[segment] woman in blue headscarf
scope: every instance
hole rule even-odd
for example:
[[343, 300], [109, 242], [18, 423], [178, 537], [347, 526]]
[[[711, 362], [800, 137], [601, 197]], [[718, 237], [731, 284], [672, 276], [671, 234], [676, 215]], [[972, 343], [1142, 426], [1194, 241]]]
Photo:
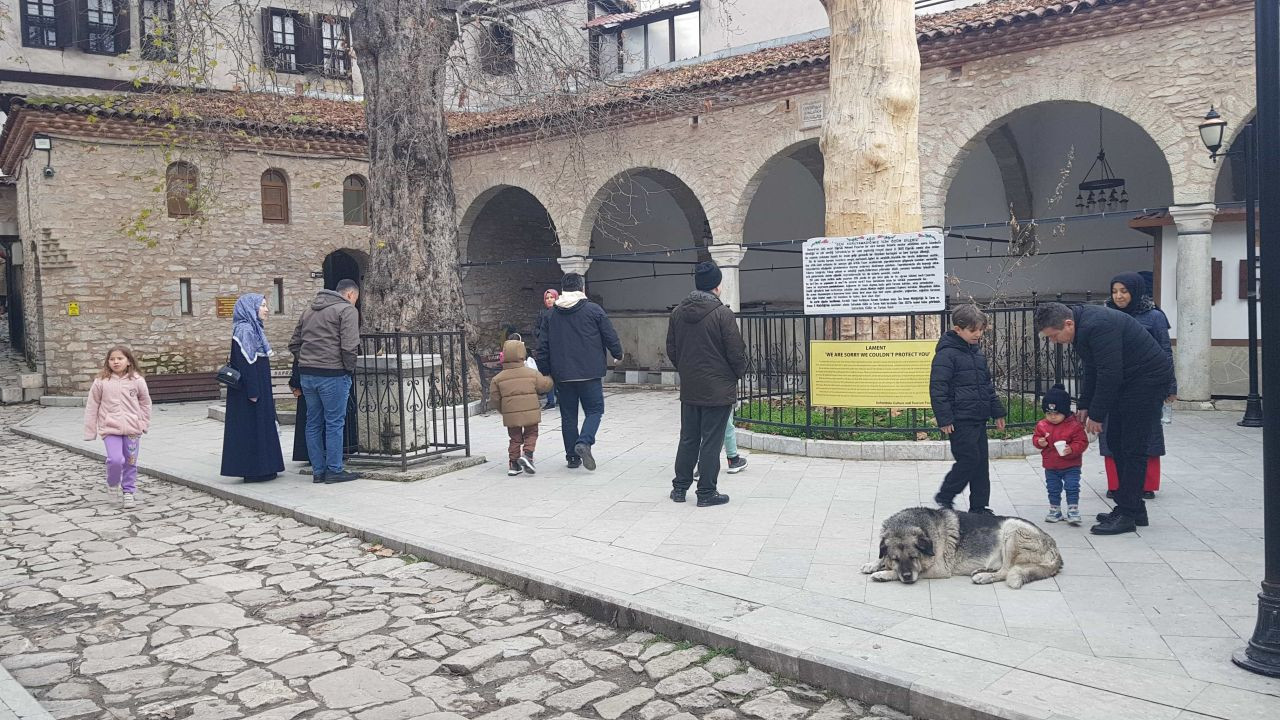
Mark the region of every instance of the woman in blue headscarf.
[[269, 311], [266, 300], [262, 294], [250, 293], [241, 296], [235, 303], [229, 364], [241, 374], [238, 386], [229, 388], [227, 394], [221, 474], [226, 476], [243, 477], [246, 482], [264, 482], [275, 478], [284, 468], [271, 383], [270, 360], [273, 352], [265, 335], [263, 324]]

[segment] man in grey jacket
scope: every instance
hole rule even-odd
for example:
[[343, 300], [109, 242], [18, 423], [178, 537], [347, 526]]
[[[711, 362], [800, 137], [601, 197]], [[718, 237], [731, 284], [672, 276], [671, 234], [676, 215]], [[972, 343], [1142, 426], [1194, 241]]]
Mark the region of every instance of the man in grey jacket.
[[342, 455], [347, 404], [360, 343], [358, 312], [354, 306], [359, 296], [359, 287], [352, 280], [341, 280], [334, 291], [320, 290], [310, 307], [301, 316], [288, 346], [299, 366], [301, 389], [307, 404], [306, 442], [313, 469], [313, 482], [330, 484], [357, 479], [358, 475], [344, 470]]

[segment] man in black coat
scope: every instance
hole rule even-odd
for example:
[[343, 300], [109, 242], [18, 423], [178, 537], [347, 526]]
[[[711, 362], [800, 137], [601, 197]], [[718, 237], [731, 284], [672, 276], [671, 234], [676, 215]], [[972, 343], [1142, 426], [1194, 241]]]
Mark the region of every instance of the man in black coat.
[[726, 504], [730, 497], [717, 491], [720, 452], [723, 446], [725, 430], [737, 398], [737, 384], [746, 373], [746, 349], [733, 312], [719, 300], [722, 273], [713, 262], [702, 262], [697, 265], [694, 273], [696, 289], [677, 306], [670, 317], [665, 350], [680, 375], [681, 425], [671, 500], [684, 503], [687, 491], [692, 484], [695, 462], [698, 469], [697, 506], [702, 507]]
[[[597, 467], [592, 451], [604, 410], [604, 403], [602, 379], [607, 371], [605, 353], [611, 354], [615, 360], [622, 360], [623, 351], [619, 338], [604, 310], [597, 304], [588, 300], [584, 292], [585, 282], [581, 274], [571, 273], [563, 276], [562, 293], [540, 328], [538, 354], [536, 360], [540, 372], [553, 378], [561, 410], [561, 428], [568, 468], [583, 466], [592, 471]], [[580, 430], [578, 426], [578, 410], [580, 404], [585, 416]]]
[[1148, 331], [1129, 314], [1101, 306], [1065, 306], [1058, 302], [1038, 306], [1035, 317], [1035, 329], [1050, 340], [1060, 344], [1072, 343], [1084, 365], [1085, 377], [1077, 403], [1077, 415], [1090, 433], [1099, 433], [1105, 422], [1108, 445], [1114, 453], [1120, 484], [1115, 494], [1115, 511], [1098, 515], [1099, 524], [1090, 528], [1093, 534], [1110, 535], [1135, 531], [1136, 526], [1149, 525], [1142, 493], [1147, 463], [1147, 449], [1150, 433], [1159, 419], [1162, 404], [1172, 380], [1172, 369], [1166, 355]]

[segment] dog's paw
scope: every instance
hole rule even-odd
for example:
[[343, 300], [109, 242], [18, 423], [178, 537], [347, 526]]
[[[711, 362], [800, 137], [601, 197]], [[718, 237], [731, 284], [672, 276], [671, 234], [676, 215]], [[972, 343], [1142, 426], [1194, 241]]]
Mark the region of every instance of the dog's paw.
[[1015, 570], [1011, 570], [1006, 577], [1006, 582], [1007, 586], [1013, 589], [1018, 589], [1022, 587], [1024, 583], [1024, 579], [1021, 573]]
[[871, 574], [871, 580], [878, 582], [889, 582], [897, 579], [897, 576], [895, 572], [887, 570], [878, 571]]
[[972, 582], [976, 584], [991, 584], [996, 581], [995, 573], [987, 572], [977, 572], [972, 575]]
[[998, 572], [998, 568], [981, 568], [976, 570], [971, 573], [971, 578], [980, 574], [989, 574], [993, 573]]
[[881, 566], [880, 561], [875, 561], [864, 564], [861, 568], [861, 573], [866, 574], [872, 574], [880, 570]]

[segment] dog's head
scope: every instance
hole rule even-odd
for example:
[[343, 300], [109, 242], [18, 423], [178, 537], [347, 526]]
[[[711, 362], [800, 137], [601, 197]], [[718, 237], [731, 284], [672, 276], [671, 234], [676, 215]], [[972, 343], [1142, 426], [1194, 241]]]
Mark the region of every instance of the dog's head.
[[879, 555], [887, 569], [894, 571], [901, 582], [908, 584], [914, 583], [931, 563], [931, 559], [934, 554], [934, 544], [925, 531], [918, 527], [898, 529], [882, 537], [879, 549]]

